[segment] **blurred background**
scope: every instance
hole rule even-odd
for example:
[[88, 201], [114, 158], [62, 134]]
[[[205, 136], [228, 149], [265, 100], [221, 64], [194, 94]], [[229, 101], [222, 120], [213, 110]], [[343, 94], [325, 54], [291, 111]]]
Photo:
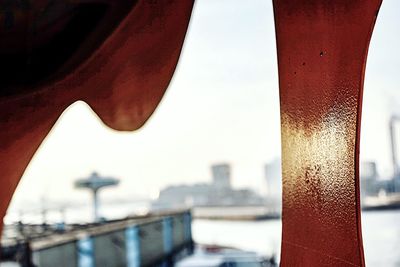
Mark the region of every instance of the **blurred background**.
[[[280, 219], [281, 191], [279, 93], [272, 1], [256, 0], [249, 1], [231, 0], [200, 0], [196, 2], [179, 65], [167, 92], [156, 111], [144, 127], [135, 132], [117, 132], [106, 127], [84, 102], [77, 102], [66, 110], [43, 143], [28, 167], [16, 191], [5, 220], [5, 224], [25, 224], [88, 223], [97, 220], [109, 220], [170, 209], [193, 208], [192, 234], [196, 243], [233, 247], [279, 258], [281, 223]], [[368, 266], [400, 266], [400, 181], [398, 162], [400, 130], [398, 120], [400, 116], [400, 54], [395, 52], [400, 45], [399, 19], [400, 2], [396, 0], [385, 0], [380, 11], [370, 47], [365, 80], [361, 138], [361, 184], [364, 209], [362, 214], [363, 234], [366, 262]], [[100, 190], [98, 194], [98, 214], [93, 214], [92, 196], [88, 190], [79, 188], [79, 182], [91, 177], [101, 177], [115, 181], [118, 185]]]

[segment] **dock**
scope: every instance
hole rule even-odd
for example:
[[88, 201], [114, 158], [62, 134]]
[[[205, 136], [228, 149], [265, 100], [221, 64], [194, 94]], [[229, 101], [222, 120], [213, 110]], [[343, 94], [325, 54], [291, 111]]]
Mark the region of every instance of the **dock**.
[[133, 267], [146, 266], [173, 266], [174, 262], [193, 253], [194, 248], [191, 231], [191, 211], [180, 211], [163, 214], [154, 214], [142, 217], [136, 217], [102, 223], [75, 226], [64, 231], [49, 231], [48, 229], [41, 234], [33, 234], [32, 227], [26, 227], [32, 231], [30, 236], [23, 239], [10, 239], [2, 241], [2, 255], [7, 256], [9, 260], [18, 262], [20, 266], [67, 267], [123, 266]]

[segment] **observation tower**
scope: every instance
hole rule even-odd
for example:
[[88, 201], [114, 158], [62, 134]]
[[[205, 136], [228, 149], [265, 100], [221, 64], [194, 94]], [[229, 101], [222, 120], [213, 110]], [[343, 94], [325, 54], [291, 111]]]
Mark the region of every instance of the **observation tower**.
[[93, 204], [94, 218], [95, 222], [99, 222], [100, 221], [99, 210], [99, 201], [98, 194], [99, 190], [105, 187], [114, 186], [119, 184], [119, 180], [115, 178], [111, 177], [102, 177], [97, 174], [99, 173], [94, 172], [87, 178], [82, 178], [75, 181], [75, 187], [78, 188], [83, 188], [91, 190], [93, 194]]

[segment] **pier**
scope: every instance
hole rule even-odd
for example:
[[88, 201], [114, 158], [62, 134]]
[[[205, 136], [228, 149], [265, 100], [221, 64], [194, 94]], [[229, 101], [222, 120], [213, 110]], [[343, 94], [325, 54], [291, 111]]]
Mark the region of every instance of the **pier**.
[[188, 210], [165, 214], [155, 214], [144, 217], [127, 218], [122, 220], [107, 222], [100, 224], [76, 225], [69, 229], [62, 232], [49, 234], [32, 234], [23, 240], [3, 240], [2, 251], [7, 253], [9, 260], [17, 262], [22, 266], [65, 267], [125, 266], [131, 267], [148, 266], [171, 266], [175, 261], [193, 253], [193, 244], [191, 232], [191, 214]]

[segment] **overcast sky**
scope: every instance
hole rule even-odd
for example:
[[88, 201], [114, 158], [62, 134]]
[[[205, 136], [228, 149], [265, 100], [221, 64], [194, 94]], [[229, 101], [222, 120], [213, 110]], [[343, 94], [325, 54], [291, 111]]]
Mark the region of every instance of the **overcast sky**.
[[[77, 178], [88, 176], [94, 170], [103, 175], [119, 177], [122, 182], [120, 187], [102, 192], [104, 198], [118, 197], [123, 198], [155, 196], [158, 190], [170, 184], [207, 182], [211, 179], [210, 164], [224, 162], [232, 164], [233, 184], [238, 187], [248, 186], [265, 193], [264, 164], [280, 156], [280, 144], [278, 86], [272, 5], [270, 0], [197, 0], [179, 64], [169, 89], [153, 116], [141, 130], [130, 133], [122, 133], [107, 129], [84, 102], [76, 103], [66, 110], [38, 151], [26, 171], [15, 195], [14, 204], [16, 208], [24, 202], [45, 198], [49, 200], [66, 201], [70, 199], [89, 201], [89, 193], [73, 189], [73, 181]], [[400, 0], [385, 0], [381, 10], [372, 41], [368, 60], [364, 98], [362, 138], [362, 158], [377, 161], [382, 175], [390, 175], [391, 171], [388, 136], [388, 118], [391, 113], [400, 113], [400, 74], [400, 55], [397, 50], [400, 46], [399, 20]]]

